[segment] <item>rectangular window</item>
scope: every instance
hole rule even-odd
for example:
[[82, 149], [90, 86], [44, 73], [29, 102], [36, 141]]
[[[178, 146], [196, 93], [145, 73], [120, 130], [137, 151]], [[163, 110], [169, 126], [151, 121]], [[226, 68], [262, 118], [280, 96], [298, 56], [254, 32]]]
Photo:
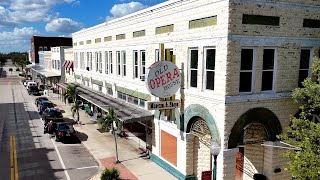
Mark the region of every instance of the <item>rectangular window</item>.
[[206, 48], [205, 50], [205, 54], [206, 72], [206, 89], [213, 90], [214, 90], [215, 71], [215, 59], [216, 49], [210, 48]]
[[312, 28], [320, 28], [320, 20], [310, 19], [303, 19], [303, 27]]
[[108, 51], [105, 51], [105, 74], [108, 74], [109, 72], [109, 63], [108, 58], [109, 54], [108, 56]]
[[173, 32], [174, 30], [174, 25], [172, 24], [170, 25], [163, 26], [159, 27], [156, 27], [156, 33], [154, 34], [160, 34], [169, 32]]
[[121, 56], [120, 51], [118, 51], [116, 52], [116, 56], [117, 70], [117, 75], [121, 75]]
[[123, 70], [122, 75], [125, 76], [126, 76], [126, 51], [121, 51], [121, 60], [123, 69], [121, 70]]
[[98, 52], [95, 52], [96, 66], [96, 72], [100, 71], [99, 70], [99, 56]]
[[116, 40], [121, 40], [126, 38], [125, 35], [126, 34], [119, 34], [117, 35], [116, 36]]
[[165, 49], [165, 60], [167, 61], [171, 61], [172, 63], [173, 59], [173, 49]]
[[87, 52], [87, 67], [88, 69], [86, 70], [91, 70], [90, 67], [90, 54], [91, 53]]
[[267, 16], [257, 15], [253, 15], [243, 14], [242, 23], [243, 24], [261, 25], [262, 25], [279, 26], [280, 22], [280, 18], [276, 16]]
[[91, 44], [91, 40], [87, 40], [86, 43], [87, 44]]
[[111, 41], [112, 40], [112, 36], [106, 36], [108, 37], [104, 37], [104, 42]]
[[112, 51], [109, 51], [109, 60], [110, 66], [109, 64], [110, 70], [110, 74], [114, 73], [113, 72], [113, 62], [112, 55]]
[[213, 26], [217, 24], [217, 16], [210, 16], [212, 17], [207, 17], [199, 19], [189, 21], [189, 29], [204, 27], [209, 26]]
[[96, 38], [95, 41], [95, 43], [100, 43], [101, 42], [101, 38]]
[[274, 69], [275, 61], [275, 49], [264, 49], [263, 58], [263, 62], [262, 79], [262, 91], [269, 91], [273, 90]]
[[252, 84], [253, 68], [254, 50], [255, 49], [242, 49], [241, 52], [241, 56], [240, 75], [240, 79], [239, 88], [239, 92], [252, 92]]
[[134, 67], [134, 78], [139, 78], [139, 71], [138, 56], [138, 51], [133, 51], [133, 55]]
[[79, 44], [79, 45], [83, 45], [84, 43], [84, 41], [80, 41]]
[[143, 82], [145, 79], [145, 70], [146, 72], [145, 67], [146, 60], [145, 57], [145, 51], [140, 51], [141, 66], [140, 70], [141, 68], [141, 74], [140, 78]]
[[137, 31], [133, 32], [133, 38], [145, 36], [145, 30], [140, 30], [142, 31]]
[[91, 72], [93, 69], [92, 70], [93, 64], [92, 59], [93, 61], [92, 52], [89, 53], [90, 67], [89, 66]]
[[102, 73], [102, 52], [99, 52], [99, 73]]
[[77, 45], [76, 41], [74, 44], [73, 42], [73, 46], [77, 46]]
[[310, 72], [311, 50], [309, 49], [301, 49], [300, 59], [299, 76], [298, 87], [303, 87], [302, 82], [309, 76]]
[[159, 49], [156, 49], [155, 52], [155, 62], [160, 61], [160, 53]]
[[189, 51], [189, 55], [190, 61], [189, 59], [190, 67], [190, 87], [197, 87], [198, 68], [198, 49], [190, 49]]

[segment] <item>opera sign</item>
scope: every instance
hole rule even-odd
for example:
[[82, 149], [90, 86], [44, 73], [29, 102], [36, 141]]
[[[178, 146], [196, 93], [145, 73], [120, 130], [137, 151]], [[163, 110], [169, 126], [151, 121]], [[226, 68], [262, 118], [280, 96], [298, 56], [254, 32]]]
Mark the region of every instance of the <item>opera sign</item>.
[[179, 70], [177, 66], [171, 62], [169, 61], [158, 61], [150, 66], [149, 69], [150, 69], [147, 77], [147, 81], [146, 81], [149, 92], [153, 95], [157, 97], [163, 98], [167, 98], [172, 96], [177, 92], [180, 87], [181, 81], [181, 75]]

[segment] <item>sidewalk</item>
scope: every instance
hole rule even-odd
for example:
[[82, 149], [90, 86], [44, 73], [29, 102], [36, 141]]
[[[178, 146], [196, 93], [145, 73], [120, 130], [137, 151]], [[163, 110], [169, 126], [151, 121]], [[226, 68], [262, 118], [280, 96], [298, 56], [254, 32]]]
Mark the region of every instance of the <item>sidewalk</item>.
[[[149, 159], [146, 159], [141, 149], [139, 149], [139, 144], [134, 141], [128, 137], [127, 139], [123, 138], [117, 138], [118, 152], [118, 156], [121, 163], [117, 164], [113, 163], [115, 160], [115, 145], [114, 138], [112, 134], [108, 132], [101, 132], [98, 130], [98, 125], [93, 122], [93, 117], [85, 115], [84, 111], [80, 110], [80, 120], [82, 123], [82, 125], [74, 125], [74, 127], [78, 132], [78, 136], [82, 143], [98, 162], [100, 166], [100, 171], [98, 174], [91, 178], [91, 180], [100, 180], [100, 175], [102, 170], [106, 167], [116, 167], [120, 172], [120, 176], [122, 179], [133, 180], [151, 180], [172, 180], [176, 179], [176, 178], [156, 164]], [[65, 104], [59, 99], [57, 94], [50, 92], [49, 95], [49, 100], [56, 104], [58, 108], [64, 110], [63, 116], [71, 122], [73, 118], [70, 110], [71, 106]]]

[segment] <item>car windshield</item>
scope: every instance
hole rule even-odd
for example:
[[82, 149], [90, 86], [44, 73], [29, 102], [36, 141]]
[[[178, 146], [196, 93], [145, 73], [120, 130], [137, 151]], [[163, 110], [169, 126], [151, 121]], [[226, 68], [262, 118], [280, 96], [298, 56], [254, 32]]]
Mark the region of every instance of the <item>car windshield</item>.
[[49, 100], [45, 97], [41, 97], [40, 96], [39, 101], [47, 101]]
[[62, 131], [73, 130], [73, 127], [69, 124], [61, 124], [58, 126], [58, 130]]
[[53, 107], [53, 104], [50, 102], [43, 102], [43, 106], [51, 108], [49, 107]]
[[62, 117], [62, 113], [60, 111], [54, 110], [49, 110], [49, 113], [48, 111], [49, 116], [54, 117]]

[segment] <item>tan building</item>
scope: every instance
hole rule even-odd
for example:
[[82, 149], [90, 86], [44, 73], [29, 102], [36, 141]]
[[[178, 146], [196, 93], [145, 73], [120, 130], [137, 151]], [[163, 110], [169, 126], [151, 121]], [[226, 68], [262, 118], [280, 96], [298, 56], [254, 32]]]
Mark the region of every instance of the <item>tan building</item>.
[[319, 56], [320, 36], [320, 1], [306, 0], [279, 0], [275, 1], [263, 0], [171, 0], [132, 14], [77, 32], [72, 35], [75, 64], [74, 78], [79, 87], [93, 90], [102, 93], [101, 97], [111, 97], [136, 107], [136, 110], [147, 111], [146, 102], [160, 100], [148, 92], [145, 83], [145, 78], [148, 73], [148, 66], [161, 59], [160, 44], [164, 44], [164, 55], [166, 59], [172, 61], [182, 70], [184, 83], [182, 90], [176, 94], [175, 99], [182, 99], [182, 106], [174, 112], [153, 110], [154, 119], [149, 120], [143, 119], [137, 120], [147, 126], [145, 144], [152, 152], [151, 159], [180, 179], [201, 179], [203, 172], [212, 170], [212, 156], [209, 151], [213, 140], [222, 147], [217, 159], [217, 179], [253, 179], [254, 174], [262, 174], [269, 179], [291, 179], [291, 175], [284, 170], [286, 161], [281, 157], [281, 149], [273, 147], [278, 144], [276, 136], [288, 126], [290, 114], [295, 114], [298, 109], [291, 100], [291, 91], [300, 85], [301, 81], [309, 75], [313, 56]]

